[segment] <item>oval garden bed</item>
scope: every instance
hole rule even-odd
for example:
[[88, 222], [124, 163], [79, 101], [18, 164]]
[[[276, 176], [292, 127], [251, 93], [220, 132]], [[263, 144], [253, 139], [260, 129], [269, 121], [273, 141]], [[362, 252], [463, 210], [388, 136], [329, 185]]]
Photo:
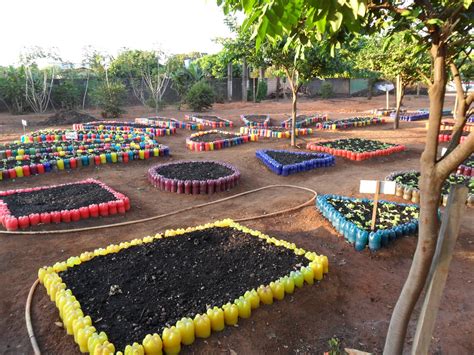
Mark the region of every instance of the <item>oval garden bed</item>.
[[187, 115], [185, 116], [187, 120], [202, 124], [209, 127], [216, 128], [233, 127], [233, 122], [214, 115], [209, 115], [193, 114], [191, 115]]
[[350, 159], [359, 161], [372, 158], [378, 156], [383, 156], [398, 152], [405, 150], [405, 146], [377, 141], [355, 138], [351, 138], [349, 139], [343, 139], [325, 142], [316, 142], [307, 144], [307, 149], [324, 152]]
[[[255, 135], [259, 137], [270, 138], [281, 138], [286, 139], [291, 137], [291, 129], [283, 127], [275, 126], [269, 126], [265, 128], [257, 127], [240, 127], [240, 134]], [[312, 134], [313, 130], [310, 128], [295, 128], [295, 136], [303, 136]]]
[[229, 190], [238, 184], [240, 177], [240, 172], [233, 166], [227, 163], [216, 161], [196, 161], [189, 160], [185, 161], [177, 161], [153, 166], [148, 171], [148, 179], [154, 186], [162, 190], [182, 194], [211, 194], [217, 192]]
[[392, 241], [405, 235], [416, 234], [418, 226], [419, 208], [417, 205], [393, 203], [389, 201], [379, 200], [378, 204], [375, 230], [371, 231], [372, 215], [374, 205], [372, 200], [366, 199], [351, 198], [337, 195], [319, 195], [316, 200], [316, 206], [326, 219], [327, 218], [337, 231], [342, 234], [349, 243], [354, 244], [355, 249], [359, 251], [364, 250], [367, 246], [374, 251], [380, 249], [381, 246], [386, 246]]
[[50, 129], [48, 130], [40, 130], [21, 136], [20, 141], [24, 143], [58, 142], [59, 141], [69, 141], [74, 140], [92, 142], [99, 142], [114, 141], [126, 139], [132, 139], [136, 141], [145, 141], [153, 138], [152, 134], [132, 132], [108, 131], [94, 131], [71, 130], [57, 129]]
[[[322, 114], [309, 115], [301, 114], [296, 116], [296, 120], [295, 127], [298, 128], [306, 127], [315, 125], [317, 123], [328, 121], [328, 119], [327, 115], [320, 115]], [[281, 126], [286, 128], [290, 128], [292, 124], [291, 120], [292, 122], [291, 116], [290, 118], [286, 120], [281, 123]]]
[[[392, 173], [385, 178], [387, 180], [396, 182], [396, 195], [405, 199], [418, 203], [420, 198], [419, 183], [420, 172], [412, 170], [408, 171], [401, 171]], [[469, 189], [467, 203], [469, 207], [474, 207], [474, 178], [468, 176], [453, 174], [451, 174], [442, 186], [442, 199], [439, 204], [446, 206], [451, 185], [456, 184], [465, 184]]]
[[241, 118], [245, 125], [249, 127], [267, 127], [271, 125], [271, 119], [269, 115], [261, 114], [250, 114], [246, 115], [241, 115]]
[[353, 117], [355, 118], [350, 118], [334, 120], [328, 120], [324, 122], [318, 123], [316, 124], [316, 128], [319, 129], [326, 130], [347, 129], [367, 126], [386, 123], [383, 118], [373, 117]]
[[130, 203], [128, 198], [99, 181], [92, 179], [72, 183], [50, 186], [2, 191], [0, 193], [0, 223], [8, 230], [25, 229], [33, 225], [76, 221], [93, 217], [123, 214], [130, 209]]
[[283, 150], [257, 150], [256, 153], [257, 158], [261, 160], [266, 166], [276, 174], [285, 176], [318, 168], [333, 166], [335, 163], [335, 159], [333, 155], [322, 153], [312, 153], [298, 152]]
[[106, 349], [110, 354], [120, 350], [126, 354], [159, 354], [163, 351], [168, 354], [177, 354], [181, 349], [181, 345], [190, 345], [198, 338], [207, 338], [214, 332], [236, 324], [239, 318], [248, 318], [261, 305], [268, 305], [303, 286], [305, 282], [310, 285], [321, 280], [328, 271], [328, 257], [298, 248], [292, 243], [276, 239], [237, 224], [229, 219], [202, 226], [171, 231], [106, 247], [82, 254], [38, 271], [38, 278], [57, 307], [67, 333], [72, 335], [82, 352], [97, 353]]
[[224, 131], [214, 130], [206, 131], [195, 133], [190, 136], [186, 139], [186, 145], [188, 149], [196, 151], [205, 151], [216, 150], [234, 146], [242, 144], [251, 141], [255, 141], [259, 138], [255, 135], [248, 135], [238, 134]]
[[118, 131], [129, 132], [142, 133], [146, 133], [152, 135], [156, 137], [161, 136], [165, 136], [170, 135], [176, 133], [176, 128], [167, 127], [167, 128], [151, 124], [146, 124], [133, 122], [113, 121], [96, 121], [82, 124], [74, 124], [73, 129], [79, 130]]
[[162, 127], [178, 128], [192, 130], [202, 130], [206, 128], [203, 124], [194, 122], [185, 122], [177, 120], [173, 118], [159, 117], [154, 117], [152, 118], [135, 118], [135, 122], [139, 123], [152, 124]]

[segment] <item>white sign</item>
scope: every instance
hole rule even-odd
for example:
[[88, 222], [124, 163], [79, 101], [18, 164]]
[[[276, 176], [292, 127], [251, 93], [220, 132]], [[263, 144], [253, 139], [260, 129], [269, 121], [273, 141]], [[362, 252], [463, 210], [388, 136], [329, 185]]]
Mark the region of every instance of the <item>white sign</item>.
[[[360, 183], [360, 193], [376, 193], [377, 181], [375, 180], [361, 180]], [[396, 183], [393, 181], [380, 181], [380, 186], [379, 193], [384, 194], [391, 194], [391, 195], [395, 194], [396, 188]]]
[[443, 147], [441, 152], [441, 156], [444, 156], [446, 153], [447, 152], [447, 148], [445, 147]]
[[382, 91], [387, 92], [392, 91], [394, 89], [394, 85], [392, 83], [386, 82], [384, 83], [377, 83], [375, 86], [377, 89]]
[[23, 127], [26, 127], [28, 125], [26, 120], [22, 119], [21, 122]]
[[68, 140], [76, 140], [78, 139], [78, 135], [77, 131], [66, 131], [65, 136], [67, 141]]

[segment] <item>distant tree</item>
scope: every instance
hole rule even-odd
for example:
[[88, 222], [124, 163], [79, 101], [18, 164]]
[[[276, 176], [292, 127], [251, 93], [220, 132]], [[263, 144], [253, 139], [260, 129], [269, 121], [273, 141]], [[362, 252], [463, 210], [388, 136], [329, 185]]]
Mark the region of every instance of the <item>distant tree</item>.
[[0, 100], [7, 108], [11, 114], [23, 114], [28, 108], [28, 103], [26, 102], [25, 91], [25, 85], [26, 77], [25, 70], [23, 66], [16, 68], [12, 66], [7, 67], [0, 67]]

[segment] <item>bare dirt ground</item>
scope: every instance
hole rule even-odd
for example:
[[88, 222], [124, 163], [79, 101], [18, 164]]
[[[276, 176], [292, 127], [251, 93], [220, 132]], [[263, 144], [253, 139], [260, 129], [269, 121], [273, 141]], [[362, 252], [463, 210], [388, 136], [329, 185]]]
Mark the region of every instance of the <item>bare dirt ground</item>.
[[[409, 269], [416, 244], [416, 237], [405, 237], [374, 254], [369, 251], [357, 252], [340, 236], [312, 205], [292, 214], [242, 223], [273, 236], [293, 242], [306, 249], [327, 255], [330, 261], [330, 272], [320, 284], [305, 287], [271, 306], [264, 306], [255, 311], [250, 319], [240, 321], [236, 327], [227, 327], [221, 332], [184, 348], [184, 353], [321, 353], [328, 350], [328, 340], [335, 337], [341, 340], [341, 345], [381, 354], [391, 313]], [[242, 172], [241, 184], [231, 191], [210, 196], [184, 196], [158, 191], [148, 184], [145, 174], [149, 166], [166, 160], [159, 158], [130, 163], [87, 168], [1, 182], [1, 190], [68, 182], [91, 177], [97, 178], [130, 197], [133, 209], [124, 217], [90, 220], [58, 225], [58, 229], [73, 228], [147, 217], [271, 184], [293, 184], [312, 188], [319, 192], [358, 196], [359, 179], [382, 179], [392, 171], [418, 168], [420, 155], [424, 147], [425, 125], [424, 121], [412, 123], [401, 122], [401, 130], [393, 131], [390, 124], [338, 132], [317, 132], [311, 137], [304, 137], [306, 141], [348, 137], [374, 138], [407, 145], [408, 150], [402, 153], [356, 163], [338, 157], [334, 167], [283, 177], [271, 173], [255, 157], [255, 150], [261, 148], [286, 148], [288, 141], [262, 139], [258, 142], [216, 151], [199, 153], [186, 150], [184, 140], [191, 131], [181, 130], [177, 135], [163, 138], [161, 142], [170, 146], [173, 160], [186, 158], [223, 160], [237, 166]], [[96, 248], [174, 228], [199, 224], [223, 218], [238, 218], [295, 206], [310, 197], [304, 192], [281, 189], [274, 189], [181, 215], [148, 223], [97, 231], [58, 235], [13, 236], [0, 233], [0, 354], [32, 354], [24, 319], [24, 306], [29, 289], [36, 278], [38, 268]], [[473, 318], [474, 212], [471, 208], [465, 214], [433, 336], [431, 352], [446, 354], [474, 354]], [[54, 324], [60, 317], [41, 285], [35, 293], [32, 308], [33, 325], [42, 351], [48, 354], [78, 354], [78, 348], [62, 328]], [[299, 107], [301, 113], [326, 112], [332, 118], [349, 117], [367, 110], [384, 106], [384, 97], [377, 97], [370, 101], [364, 98], [321, 100], [302, 100]], [[268, 113], [280, 120], [290, 113], [290, 101], [268, 102], [257, 104], [217, 104], [212, 112], [232, 120], [240, 127], [239, 115], [245, 113]], [[22, 131], [20, 118], [31, 122], [43, 120], [47, 115], [12, 116], [0, 113], [0, 141], [5, 142], [18, 138]], [[428, 99], [408, 96], [405, 100], [407, 108], [428, 108]], [[129, 108], [123, 120], [152, 114], [142, 107]], [[159, 114], [182, 119], [187, 111], [177, 111], [171, 106]], [[408, 346], [414, 334], [415, 323], [411, 323], [407, 342]], [[447, 107], [453, 107], [453, 98], [447, 98]], [[391, 196], [383, 197], [403, 202]]]

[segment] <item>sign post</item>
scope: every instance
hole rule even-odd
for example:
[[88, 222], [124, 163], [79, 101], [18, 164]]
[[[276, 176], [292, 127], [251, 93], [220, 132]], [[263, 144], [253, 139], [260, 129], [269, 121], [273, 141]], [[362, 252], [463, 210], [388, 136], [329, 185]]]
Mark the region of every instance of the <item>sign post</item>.
[[393, 181], [366, 180], [365, 180], [360, 180], [360, 193], [367, 193], [374, 194], [374, 205], [372, 215], [371, 230], [373, 231], [375, 228], [377, 214], [379, 195], [382, 194], [389, 194], [394, 195], [396, 188], [396, 183]]
[[24, 133], [26, 133], [26, 129], [27, 125], [28, 125], [26, 120], [22, 119], [21, 121]]

